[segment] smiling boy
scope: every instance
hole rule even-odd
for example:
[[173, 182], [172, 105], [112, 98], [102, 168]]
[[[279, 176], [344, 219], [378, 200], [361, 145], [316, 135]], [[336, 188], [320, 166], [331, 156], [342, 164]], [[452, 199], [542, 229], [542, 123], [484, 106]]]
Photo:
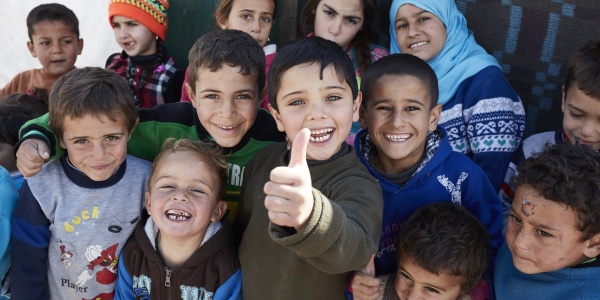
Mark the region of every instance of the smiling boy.
[[600, 274], [600, 222], [600, 177], [600, 161], [596, 152], [587, 146], [560, 143], [547, 147], [544, 151], [529, 158], [520, 165], [516, 179], [517, 191], [511, 206], [510, 215], [506, 231], [506, 243], [500, 250], [496, 261], [495, 284], [497, 299], [597, 299], [600, 292], [597, 282]]
[[46, 165], [40, 173], [24, 181], [21, 194], [12, 219], [11, 280], [12, 297], [16, 299], [102, 299], [111, 298], [114, 293], [118, 254], [140, 219], [146, 182], [150, 171], [150, 164], [146, 161], [127, 155], [127, 143], [137, 122], [137, 116], [128, 86], [118, 75], [99, 68], [85, 68], [72, 71], [58, 80], [49, 97], [50, 126], [57, 135], [60, 145], [66, 149], [66, 154]]
[[[190, 69], [190, 82], [195, 82], [186, 86], [189, 93], [192, 97], [192, 103], [176, 103], [159, 105], [151, 109], [138, 109], [140, 122], [132, 134], [128, 147], [129, 154], [152, 161], [160, 151], [162, 143], [168, 138], [210, 139], [223, 147], [229, 164], [227, 195], [229, 218], [232, 223], [237, 215], [239, 195], [243, 181], [243, 172], [246, 165], [257, 151], [270, 144], [285, 140], [284, 135], [278, 131], [274, 120], [268, 112], [259, 108], [265, 81], [265, 57], [261, 47], [246, 33], [235, 30], [222, 30], [205, 34], [193, 46], [189, 53]], [[14, 147], [19, 147], [17, 154], [17, 166], [24, 175], [30, 176], [38, 172], [48, 154], [46, 140], [51, 144], [52, 156], [59, 152], [51, 138], [53, 134], [47, 130], [47, 120], [42, 117], [25, 125], [21, 132], [21, 141]]]
[[284, 48], [275, 59], [269, 72], [269, 107], [280, 131], [284, 131], [293, 144], [290, 152], [285, 142], [269, 146], [257, 154], [247, 167], [238, 224], [244, 232], [239, 251], [243, 277], [242, 292], [244, 299], [345, 299], [344, 290], [352, 270], [362, 268], [376, 249], [382, 213], [381, 192], [375, 180], [369, 176], [349, 145], [344, 142], [353, 121], [358, 120], [358, 109], [361, 100], [351, 61], [336, 43], [315, 36], [298, 40]]
[[14, 77], [4, 88], [0, 89], [0, 97], [15, 93], [28, 93], [36, 89], [43, 89], [50, 91], [56, 80], [61, 76], [75, 68], [76, 57], [81, 54], [83, 47], [83, 39], [79, 38], [78, 20], [75, 14], [66, 6], [56, 3], [40, 5], [31, 10], [27, 17], [27, 23], [29, 39], [26, 46], [33, 57], [38, 59], [42, 66], [42, 69], [34, 69], [23, 72]]

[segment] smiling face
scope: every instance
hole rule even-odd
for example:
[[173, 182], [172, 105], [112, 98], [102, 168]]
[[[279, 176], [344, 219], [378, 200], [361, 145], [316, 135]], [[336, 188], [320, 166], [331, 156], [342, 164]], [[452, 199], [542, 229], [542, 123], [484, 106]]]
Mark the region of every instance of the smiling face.
[[315, 35], [335, 42], [345, 50], [348, 50], [350, 43], [357, 33], [362, 29], [364, 20], [363, 6], [361, 0], [321, 0], [314, 12], [315, 16], [314, 25], [314, 31]]
[[216, 168], [209, 158], [202, 154], [184, 150], [165, 154], [157, 164], [150, 180], [149, 190], [146, 194], [146, 207], [154, 222], [163, 236], [188, 239], [196, 239], [201, 242], [210, 222], [218, 222], [225, 212], [227, 204], [219, 198], [219, 183]]
[[251, 35], [261, 46], [265, 46], [268, 41], [269, 36], [273, 23], [275, 8], [273, 0], [234, 0], [228, 17], [224, 18], [221, 20], [217, 21], [221, 29], [233, 29], [245, 32]]
[[397, 272], [395, 283], [395, 290], [400, 300], [415, 299], [448, 300], [455, 300], [461, 295], [461, 283], [458, 277], [442, 273], [436, 275], [419, 266], [407, 255], [401, 255]]
[[26, 42], [32, 56], [38, 59], [42, 65], [45, 72], [52, 76], [60, 76], [73, 69], [78, 55], [81, 54], [83, 47], [83, 40], [78, 38], [77, 34], [73, 32], [71, 28], [61, 21], [43, 21], [33, 25], [34, 31], [31, 37], [31, 41]]
[[582, 232], [575, 227], [578, 221], [575, 212], [564, 204], [552, 201], [545, 198], [532, 188], [526, 185], [518, 188], [511, 206], [511, 212], [506, 231], [506, 242], [512, 254], [514, 266], [520, 271], [527, 274], [555, 271], [567, 267], [571, 267], [598, 255], [590, 244], [590, 240], [582, 241]]
[[130, 56], [141, 56], [150, 55], [156, 53], [156, 35], [153, 33], [145, 26], [136, 20], [123, 16], [115, 15], [112, 20], [112, 25], [116, 40], [123, 50]]
[[327, 160], [341, 149], [342, 144], [349, 134], [352, 122], [358, 120], [358, 110], [361, 100], [360, 93], [357, 99], [353, 99], [351, 88], [345, 81], [341, 81], [332, 65], [327, 66], [323, 71], [323, 79], [320, 79], [320, 64], [313, 63], [297, 65], [284, 72], [276, 97], [278, 112], [269, 105], [271, 112], [277, 123], [278, 129], [285, 132], [289, 140], [293, 141], [300, 130], [308, 127], [311, 131], [311, 137], [307, 149], [307, 158], [315, 160]]
[[197, 111], [200, 122], [214, 140], [222, 147], [228, 148], [236, 146], [253, 124], [256, 118], [260, 103], [257, 79], [251, 75], [242, 75], [240, 67], [232, 67], [224, 63], [220, 69], [213, 72], [209, 69], [201, 67], [198, 72], [198, 78], [196, 82], [196, 92], [194, 93], [190, 86], [186, 85], [187, 90]]
[[419, 161], [424, 152], [427, 133], [436, 129], [441, 112], [441, 105], [437, 105], [431, 110], [431, 99], [424, 83], [416, 77], [405, 75], [384, 75], [378, 79], [370, 90], [372, 91], [365, 109], [361, 108], [361, 124], [368, 129], [371, 140], [376, 146], [378, 153], [374, 163], [376, 168], [388, 174], [397, 174], [409, 169]]
[[587, 145], [596, 150], [600, 149], [600, 100], [589, 96], [584, 93], [573, 83], [566, 94], [563, 87], [563, 98], [561, 107], [564, 114], [563, 121], [563, 128], [569, 139], [572, 144], [578, 143]]
[[105, 116], [96, 117], [91, 115], [85, 115], [80, 118], [74, 118], [66, 117], [63, 126], [63, 136], [60, 140], [60, 145], [67, 150], [69, 160], [74, 167], [81, 171], [91, 179], [95, 181], [104, 181], [111, 177], [116, 170], [125, 160], [127, 153], [127, 142], [131, 134], [127, 129], [125, 118], [120, 115], [114, 121]]
[[397, 13], [395, 21], [395, 29], [398, 45], [402, 53], [407, 53], [418, 57], [427, 62], [431, 60], [441, 52], [446, 42], [446, 29], [443, 23], [433, 14], [429, 12], [410, 4], [405, 4], [400, 7]]

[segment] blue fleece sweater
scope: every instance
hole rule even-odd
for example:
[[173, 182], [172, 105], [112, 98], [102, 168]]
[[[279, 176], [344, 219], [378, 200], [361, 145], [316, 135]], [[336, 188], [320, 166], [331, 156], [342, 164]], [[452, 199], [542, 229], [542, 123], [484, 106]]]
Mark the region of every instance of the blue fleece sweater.
[[5, 292], [8, 292], [8, 271], [10, 264], [10, 235], [11, 229], [10, 222], [13, 211], [17, 203], [18, 197], [17, 191], [9, 173], [6, 169], [0, 166], [0, 299], [5, 299]]
[[505, 243], [499, 251], [496, 262], [494, 281], [496, 296], [498, 300], [526, 299], [563, 300], [567, 299], [572, 300], [585, 300], [600, 299], [600, 286], [599, 282], [600, 272], [600, 267], [594, 267], [572, 268], [568, 267], [552, 272], [547, 272], [535, 274], [525, 274], [516, 269], [512, 260], [512, 254]]
[[[501, 204], [497, 194], [482, 170], [465, 155], [452, 151], [447, 136], [440, 126], [437, 130], [428, 134], [428, 146], [433, 138], [439, 140], [437, 152], [429, 154], [430, 160], [422, 162], [405, 186], [400, 187], [383, 176], [373, 168], [368, 159], [370, 151], [376, 151], [374, 146], [367, 138], [368, 130], [363, 130], [359, 132], [355, 141], [355, 149], [361, 161], [373, 176], [377, 178], [383, 193], [384, 206], [382, 226], [378, 251], [375, 258], [375, 268], [377, 275], [392, 274], [396, 272], [398, 264], [396, 246], [396, 239], [403, 224], [414, 211], [427, 204], [446, 201], [456, 203], [465, 207], [479, 219], [488, 230], [492, 239], [492, 248], [490, 266], [491, 271], [496, 253], [503, 241], [502, 233]], [[425, 152], [432, 152], [429, 146]]]
[[523, 105], [520, 99], [498, 67], [490, 66], [480, 71], [460, 84], [454, 97], [444, 105], [439, 123], [448, 132], [448, 140], [454, 151], [466, 154], [478, 165], [484, 170], [496, 191], [500, 189], [505, 172], [513, 153], [517, 148], [522, 138], [525, 125], [525, 114]]

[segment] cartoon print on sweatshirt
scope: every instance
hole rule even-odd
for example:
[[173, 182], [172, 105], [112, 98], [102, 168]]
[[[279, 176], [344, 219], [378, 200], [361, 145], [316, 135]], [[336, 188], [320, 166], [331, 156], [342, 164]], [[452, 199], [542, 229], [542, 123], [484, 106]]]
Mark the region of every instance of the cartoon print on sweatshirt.
[[[77, 278], [76, 285], [81, 286], [85, 285], [86, 282], [95, 276], [98, 283], [105, 285], [116, 283], [116, 272], [118, 259], [118, 255], [116, 252], [119, 244], [117, 243], [103, 250], [103, 246], [99, 244], [91, 245], [86, 246], [85, 257], [89, 263]], [[94, 274], [91, 272], [98, 271]]]
[[59, 247], [61, 260], [61, 263], [67, 267], [71, 266], [76, 257], [76, 252], [74, 247], [69, 243], [59, 239], [56, 241]]

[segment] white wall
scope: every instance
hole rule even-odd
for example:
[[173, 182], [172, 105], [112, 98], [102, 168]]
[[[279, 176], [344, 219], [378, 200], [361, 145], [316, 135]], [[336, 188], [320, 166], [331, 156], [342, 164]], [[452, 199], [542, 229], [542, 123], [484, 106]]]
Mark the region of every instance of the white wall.
[[28, 40], [26, 18], [30, 10], [41, 4], [54, 2], [63, 4], [73, 10], [79, 20], [80, 37], [84, 39], [84, 48], [76, 63], [76, 67], [95, 66], [104, 67], [105, 62], [110, 54], [122, 51], [114, 39], [113, 31], [108, 21], [108, 6], [109, 0], [50, 0], [46, 1], [36, 0], [28, 0], [10, 1], [2, 0], [2, 7], [0, 11], [0, 87], [5, 86], [17, 73], [34, 68], [41, 68], [41, 64], [29, 52], [26, 44]]

